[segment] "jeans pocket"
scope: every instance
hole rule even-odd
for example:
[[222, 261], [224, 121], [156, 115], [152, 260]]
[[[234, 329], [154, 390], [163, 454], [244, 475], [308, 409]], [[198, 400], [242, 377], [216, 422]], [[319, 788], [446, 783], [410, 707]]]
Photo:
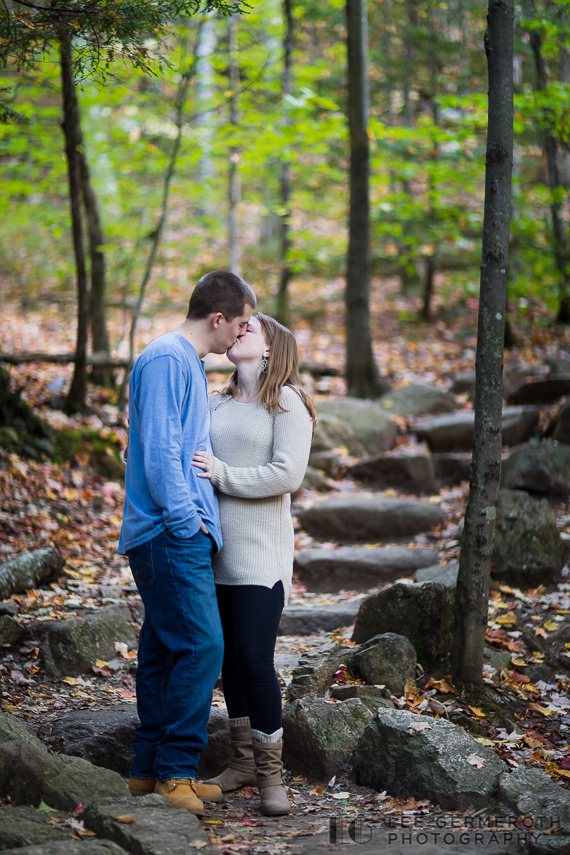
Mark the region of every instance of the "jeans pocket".
[[150, 588], [155, 583], [155, 575], [152, 556], [151, 544], [147, 542], [127, 551], [129, 563], [132, 572], [136, 583], [138, 587]]

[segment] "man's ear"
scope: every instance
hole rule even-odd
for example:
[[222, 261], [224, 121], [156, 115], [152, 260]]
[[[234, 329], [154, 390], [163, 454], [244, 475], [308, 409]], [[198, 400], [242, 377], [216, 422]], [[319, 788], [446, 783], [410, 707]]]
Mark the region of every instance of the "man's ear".
[[217, 330], [223, 318], [223, 313], [219, 312], [213, 314], [211, 320], [212, 326], [214, 330]]

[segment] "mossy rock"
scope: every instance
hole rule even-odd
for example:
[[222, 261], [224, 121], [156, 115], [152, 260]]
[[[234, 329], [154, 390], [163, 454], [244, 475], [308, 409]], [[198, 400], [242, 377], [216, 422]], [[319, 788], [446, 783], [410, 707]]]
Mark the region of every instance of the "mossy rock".
[[21, 390], [11, 391], [10, 373], [0, 366], [0, 447], [31, 458], [40, 459], [46, 455], [51, 457], [54, 452], [54, 433], [50, 426], [36, 413], [30, 405], [21, 399]]
[[65, 429], [55, 433], [55, 451], [53, 458], [55, 462], [73, 462], [78, 457], [86, 457], [88, 466], [102, 476], [113, 479], [123, 479], [125, 475], [125, 465], [122, 459], [122, 446], [119, 436], [113, 432], [108, 433], [101, 430]]

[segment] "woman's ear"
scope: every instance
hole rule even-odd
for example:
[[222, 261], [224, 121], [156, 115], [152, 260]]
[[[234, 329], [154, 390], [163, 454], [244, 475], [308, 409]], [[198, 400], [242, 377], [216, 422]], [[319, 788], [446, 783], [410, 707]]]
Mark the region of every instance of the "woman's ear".
[[269, 357], [270, 353], [270, 349], [269, 346], [267, 346], [264, 351], [263, 356], [263, 358], [265, 358]]

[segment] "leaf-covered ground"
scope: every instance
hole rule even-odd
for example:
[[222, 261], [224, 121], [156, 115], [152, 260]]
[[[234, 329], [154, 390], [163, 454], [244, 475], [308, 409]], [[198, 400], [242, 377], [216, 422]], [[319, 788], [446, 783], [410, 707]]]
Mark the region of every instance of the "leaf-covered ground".
[[[447, 717], [469, 730], [484, 745], [491, 746], [512, 767], [522, 763], [541, 768], [564, 786], [570, 779], [570, 619], [570, 583], [531, 590], [493, 584], [487, 640], [498, 654], [506, 651], [515, 657], [512, 668], [499, 656], [486, 668], [483, 690], [471, 697], [457, 691], [445, 669], [429, 674], [421, 674], [394, 703], [422, 714]], [[0, 451], [0, 559], [6, 560], [25, 550], [56, 543], [67, 561], [65, 573], [56, 583], [13, 597], [19, 607], [18, 621], [65, 619], [116, 601], [136, 601], [137, 595], [126, 560], [117, 554], [124, 488], [120, 480], [110, 480], [94, 473], [84, 453], [63, 464], [26, 459], [8, 451]], [[474, 367], [477, 301], [445, 305], [440, 297], [436, 322], [422, 326], [410, 318], [410, 300], [397, 294], [394, 282], [375, 288], [373, 302], [377, 357], [384, 372], [396, 387], [416, 379], [448, 388], [455, 372]], [[329, 815], [365, 811], [367, 821], [386, 825], [391, 815], [437, 816], [440, 809], [426, 802], [398, 801], [351, 784], [345, 775], [331, 783], [289, 779], [296, 814], [291, 821], [261, 819], [254, 809], [254, 793], [245, 790], [223, 807], [209, 806], [211, 837], [221, 850], [255, 849], [255, 840], [275, 836], [272, 852], [287, 849], [287, 838], [326, 831]], [[3, 707], [36, 726], [68, 710], [133, 701], [137, 652], [118, 646], [116, 660], [96, 663], [90, 676], [50, 680], [38, 665], [38, 645], [30, 642], [19, 649], [6, 648], [2, 659]], [[33, 365], [9, 368], [13, 384], [54, 428], [81, 427], [126, 442], [126, 416], [117, 410], [115, 393], [90, 387], [88, 414], [70, 419], [47, 404], [69, 381], [72, 366]], [[73, 331], [59, 303], [32, 309], [4, 302], [0, 351], [72, 351]], [[342, 366], [340, 281], [300, 294], [313, 314], [311, 322], [295, 318], [302, 358]], [[505, 359], [541, 367], [551, 349], [567, 349], [570, 335], [564, 328], [548, 327], [539, 307], [531, 307], [525, 318], [519, 317], [519, 343]], [[431, 498], [445, 510], [446, 520], [439, 530], [413, 539], [437, 547], [443, 561], [458, 557], [457, 528], [466, 505], [466, 483]], [[156, 305], [141, 320], [139, 349], [158, 334], [181, 323], [185, 313]], [[279, 639], [277, 653], [288, 660], [326, 638], [322, 635]], [[363, 596], [353, 591], [311, 595], [296, 582], [291, 599], [333, 603]], [[326, 377], [315, 381], [307, 375], [306, 384], [315, 397], [344, 393], [343, 379]], [[126, 318], [118, 311], [110, 317], [111, 336], [122, 353], [126, 347]], [[570, 540], [570, 503], [561, 500], [554, 506], [563, 539]], [[305, 533], [297, 530], [297, 548], [319, 545]], [[330, 484], [332, 491], [355, 490], [356, 484], [343, 479]], [[546, 427], [556, 406], [541, 411], [541, 428]], [[285, 697], [290, 668], [280, 670]], [[212, 389], [223, 384], [224, 375], [211, 375]], [[400, 441], [405, 441], [406, 421], [399, 419]], [[301, 506], [316, 498], [306, 492], [298, 499]], [[335, 635], [349, 644], [350, 629]]]

